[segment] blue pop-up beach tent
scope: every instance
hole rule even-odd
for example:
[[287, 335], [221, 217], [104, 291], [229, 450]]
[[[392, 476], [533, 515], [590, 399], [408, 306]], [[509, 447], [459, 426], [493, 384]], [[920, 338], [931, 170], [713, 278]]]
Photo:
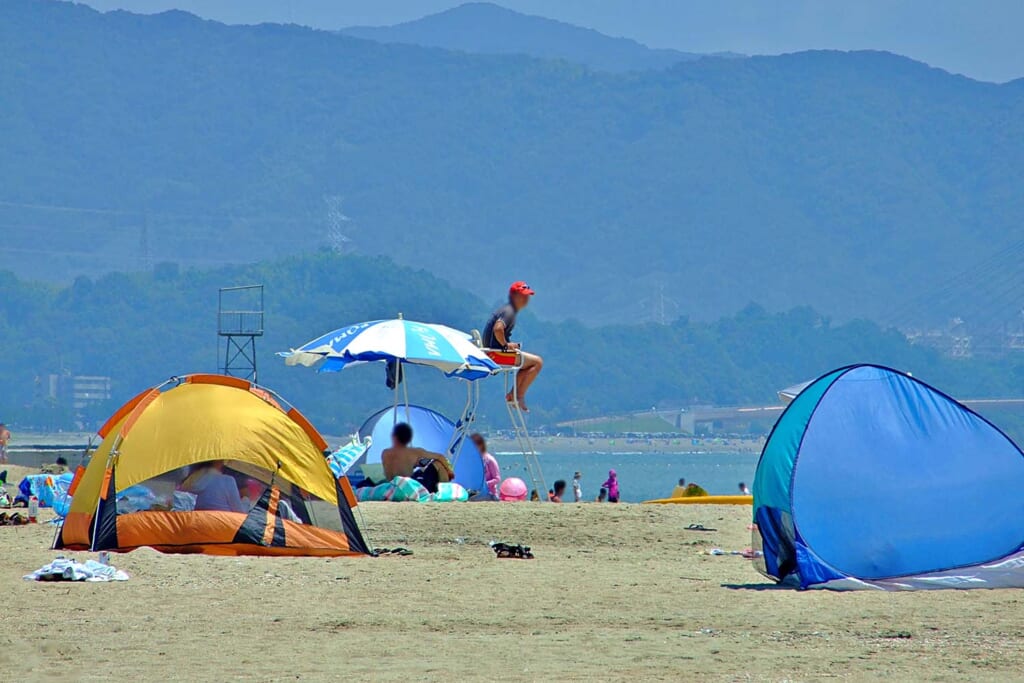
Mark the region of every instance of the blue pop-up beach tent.
[[[415, 405], [384, 408], [368, 418], [359, 431], [360, 438], [371, 437], [372, 443], [364, 457], [357, 461], [356, 465], [380, 463], [382, 451], [391, 445], [391, 433], [396, 422], [407, 422], [413, 430], [413, 445], [436, 453], [446, 453], [455, 436], [456, 425], [445, 416], [431, 409]], [[452, 456], [455, 473], [454, 481], [468, 490], [483, 491], [485, 487], [483, 462], [474, 444], [464, 437], [457, 446], [457, 456]]]
[[995, 426], [943, 393], [903, 373], [879, 366], [857, 365], [833, 371], [805, 387], [782, 414], [762, 451], [754, 481], [755, 542], [761, 545], [760, 571], [773, 578], [803, 587], [908, 589], [1024, 586], [1024, 453]]

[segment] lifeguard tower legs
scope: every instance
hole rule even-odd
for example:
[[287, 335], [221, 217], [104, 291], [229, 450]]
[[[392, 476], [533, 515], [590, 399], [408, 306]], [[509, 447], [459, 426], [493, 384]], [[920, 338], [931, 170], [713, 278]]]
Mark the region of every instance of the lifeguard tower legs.
[[547, 489], [540, 464], [531, 438], [528, 431], [526, 417], [521, 407], [517, 387], [516, 377], [522, 363], [522, 354], [515, 353], [516, 361], [512, 366], [499, 364], [500, 369], [505, 381], [504, 391], [506, 396], [512, 394], [512, 401], [506, 401], [506, 405], [520, 451], [522, 452], [531, 481], [542, 501], [547, 501]]

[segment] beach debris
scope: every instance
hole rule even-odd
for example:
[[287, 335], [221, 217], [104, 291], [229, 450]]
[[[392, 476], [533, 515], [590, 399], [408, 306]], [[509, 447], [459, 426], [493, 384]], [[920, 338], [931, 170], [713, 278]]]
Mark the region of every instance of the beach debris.
[[702, 551], [702, 554], [714, 556], [740, 556], [746, 559], [752, 559], [763, 556], [762, 551], [756, 551], [751, 548], [746, 548], [743, 550], [735, 550], [727, 551], [717, 547]]
[[687, 526], [685, 530], [691, 531], [712, 532], [717, 531], [717, 529], [705, 527], [703, 524], [694, 523]]
[[108, 564], [92, 560], [81, 563], [59, 556], [53, 561], [43, 566], [34, 572], [23, 577], [27, 580], [44, 581], [77, 581], [94, 582], [127, 581], [129, 578], [128, 574]]
[[504, 542], [493, 541], [489, 544], [498, 559], [512, 558], [515, 559], [535, 559], [529, 546], [524, 546], [520, 544], [514, 545], [504, 543]]
[[386, 548], [377, 548], [373, 549], [372, 554], [375, 556], [389, 555], [387, 554], [402, 556], [411, 556], [414, 552], [404, 547], [397, 547], [392, 549]]
[[913, 637], [911, 632], [906, 630], [886, 630], [879, 633], [878, 637], [885, 639], [912, 639]]

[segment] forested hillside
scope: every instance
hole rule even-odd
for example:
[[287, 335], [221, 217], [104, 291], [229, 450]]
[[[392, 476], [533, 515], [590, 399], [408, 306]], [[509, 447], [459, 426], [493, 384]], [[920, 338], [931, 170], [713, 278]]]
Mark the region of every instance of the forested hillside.
[[[373, 365], [320, 376], [308, 368], [288, 367], [274, 355], [345, 324], [405, 314], [406, 318], [446, 323], [465, 330], [481, 327], [495, 302], [481, 300], [424, 272], [394, 265], [386, 259], [336, 255], [324, 252], [249, 266], [183, 270], [161, 263], [149, 274], [109, 274], [95, 280], [83, 277], [62, 288], [0, 275], [0, 357], [0, 420], [22, 427], [65, 428], [75, 424], [73, 410], [48, 398], [48, 374], [111, 376], [114, 399], [87, 411], [86, 422], [97, 423], [130, 396], [173, 375], [217, 370], [216, 303], [220, 286], [260, 283], [266, 284], [266, 336], [258, 341], [260, 380], [300, 406], [322, 429], [335, 433], [354, 428], [372, 411], [389, 404], [393, 395], [385, 388], [383, 368]], [[665, 326], [653, 324], [589, 327], [576, 322], [549, 323], [525, 313], [514, 334], [530, 349], [546, 356], [546, 366], [532, 393], [533, 425], [661, 405], [674, 408], [697, 403], [738, 404], [775, 402], [776, 390], [847, 363], [869, 361], [895, 365], [962, 397], [1018, 395], [1024, 383], [1024, 363], [947, 360], [926, 349], [910, 346], [900, 334], [859, 321], [836, 326], [808, 308], [772, 315], [754, 305], [710, 325], [682, 319]], [[410, 372], [412, 400], [455, 411], [466, 395], [459, 383], [429, 369]], [[505, 427], [500, 379], [484, 383], [483, 422]]]
[[[0, 266], [37, 278], [68, 281], [76, 274], [141, 268], [161, 259], [202, 266], [245, 262], [332, 245], [366, 254], [385, 254], [484, 296], [521, 277], [544, 292], [536, 307], [542, 317], [577, 317], [590, 322], [659, 320], [663, 311], [714, 320], [756, 299], [772, 311], [808, 304], [842, 318], [882, 315], [897, 303], [939, 286], [954, 272], [1019, 240], [1024, 219], [1024, 88], [974, 82], [890, 54], [817, 52], [751, 59], [703, 59], [656, 71], [616, 74], [524, 57], [475, 55], [402, 45], [388, 45], [292, 26], [225, 26], [176, 11], [154, 16], [95, 12], [83, 6], [27, 0], [0, 3]], [[938, 320], [971, 311], [934, 311]]]

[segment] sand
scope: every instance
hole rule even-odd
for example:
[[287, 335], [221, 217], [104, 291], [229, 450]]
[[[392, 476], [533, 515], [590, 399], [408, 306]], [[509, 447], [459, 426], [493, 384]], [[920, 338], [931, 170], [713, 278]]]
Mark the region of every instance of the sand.
[[[0, 638], [0, 666], [24, 680], [341, 680], [589, 680], [814, 681], [833, 678], [852, 680], [1020, 680], [1024, 625], [1024, 592], [1007, 590], [889, 594], [805, 592], [771, 588], [742, 557], [700, 555], [706, 548], [742, 549], [749, 544], [747, 507], [508, 504], [421, 505], [380, 503], [361, 506], [372, 542], [379, 547], [408, 546], [415, 554], [409, 557], [322, 559], [223, 558], [164, 555], [146, 549], [112, 558], [132, 578], [126, 583], [96, 584], [37, 583], [20, 578], [55, 556], [49, 548], [53, 526], [0, 527], [1, 575], [7, 628]], [[497, 560], [485, 543], [493, 539], [528, 543], [537, 555], [533, 561]], [[693, 522], [719, 529], [714, 532], [684, 531]]]

